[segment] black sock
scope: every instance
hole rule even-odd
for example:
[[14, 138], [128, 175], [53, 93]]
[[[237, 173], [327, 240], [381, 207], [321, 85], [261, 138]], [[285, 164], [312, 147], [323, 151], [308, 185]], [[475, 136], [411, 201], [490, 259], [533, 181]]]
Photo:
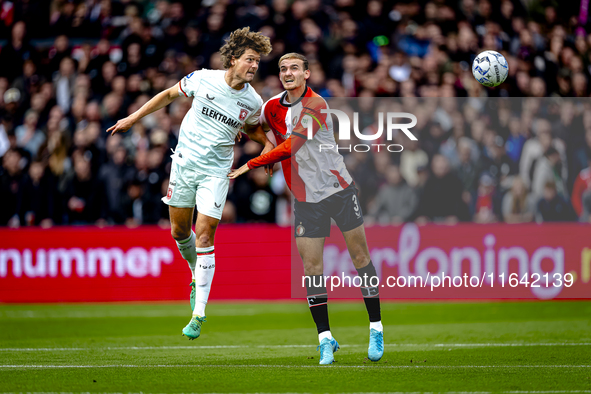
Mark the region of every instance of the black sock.
[[330, 330], [327, 305], [327, 292], [323, 276], [321, 275], [310, 275], [305, 278], [307, 293], [307, 298], [310, 310], [314, 321], [317, 327], [318, 334]]
[[357, 271], [363, 282], [362, 283], [361, 291], [369, 317], [370, 322], [376, 322], [381, 321], [381, 316], [379, 294], [379, 286], [377, 274], [373, 263], [370, 261], [368, 265], [357, 270]]

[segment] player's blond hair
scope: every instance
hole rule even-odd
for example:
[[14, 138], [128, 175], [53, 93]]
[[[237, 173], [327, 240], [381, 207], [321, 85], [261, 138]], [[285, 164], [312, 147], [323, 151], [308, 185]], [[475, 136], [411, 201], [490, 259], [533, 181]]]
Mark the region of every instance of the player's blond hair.
[[304, 66], [304, 71], [305, 71], [309, 69], [309, 64], [308, 60], [305, 56], [298, 53], [290, 53], [283, 55], [279, 60], [278, 65], [280, 66], [282, 61], [289, 59], [297, 59], [302, 61]]
[[231, 62], [232, 58], [238, 59], [244, 54], [247, 49], [251, 49], [261, 55], [266, 55], [270, 53], [272, 49], [270, 39], [259, 32], [251, 32], [249, 26], [241, 29], [238, 29], [231, 33], [225, 44], [219, 50], [224, 69], [228, 69], [232, 66]]

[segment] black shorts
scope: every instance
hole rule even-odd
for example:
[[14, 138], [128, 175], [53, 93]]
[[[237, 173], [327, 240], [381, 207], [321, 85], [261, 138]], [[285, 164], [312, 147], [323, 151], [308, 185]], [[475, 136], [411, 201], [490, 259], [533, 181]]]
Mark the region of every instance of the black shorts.
[[359, 205], [358, 192], [354, 185], [351, 185], [345, 189], [328, 197], [317, 203], [299, 202], [295, 201], [294, 217], [295, 215], [294, 232], [296, 237], [320, 238], [329, 237], [331, 228], [331, 218], [333, 218], [341, 231], [343, 232], [351, 230], [363, 224], [363, 216]]

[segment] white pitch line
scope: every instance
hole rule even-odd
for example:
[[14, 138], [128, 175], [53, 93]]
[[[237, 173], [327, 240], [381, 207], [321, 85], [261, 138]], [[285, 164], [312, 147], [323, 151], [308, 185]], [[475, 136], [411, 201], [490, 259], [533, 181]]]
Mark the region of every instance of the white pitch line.
[[[14, 352], [43, 351], [47, 352], [54, 351], [81, 351], [104, 350], [176, 350], [213, 349], [262, 348], [311, 348], [317, 345], [255, 345], [251, 346], [239, 345], [203, 345], [201, 346], [138, 346], [116, 347], [93, 347], [37, 348], [0, 348], [0, 352]], [[571, 343], [565, 342], [563, 343], [485, 343], [461, 344], [385, 344], [386, 347], [433, 347], [437, 348], [454, 347], [535, 347], [541, 346], [546, 347], [569, 346], [591, 346], [591, 343]], [[363, 347], [368, 346], [365, 344], [345, 344], [340, 347]]]
[[[420, 392], [416, 391], [412, 392], [361, 392], [357, 393], [353, 392], [348, 394], [491, 394], [496, 393], [519, 394], [564, 394], [591, 393], [591, 390], [556, 390], [554, 391], [498, 391], [494, 392], [488, 391], [461, 391], [439, 392]], [[258, 392], [256, 393], [241, 393], [244, 394], [311, 394], [306, 392], [271, 393], [267, 392]], [[67, 392], [27, 392], [27, 394], [77, 394], [79, 393]], [[100, 392], [96, 394], [121, 394], [123, 393], [115, 392], [111, 393], [107, 392], [101, 393]], [[21, 394], [23, 393], [7, 392], [1, 393], [2, 394]], [[228, 394], [226, 393], [209, 393], [212, 394]], [[131, 391], [129, 394], [134, 394]], [[142, 394], [141, 392], [136, 394]]]
[[[348, 394], [490, 394], [497, 393], [520, 394], [564, 394], [591, 393], [591, 390], [557, 390], [555, 391], [498, 391], [494, 392], [486, 391], [461, 391], [439, 392], [416, 392], [418, 391], [410, 392], [361, 392], [357, 393], [353, 392]], [[79, 393], [67, 392], [27, 392], [27, 394], [77, 394]], [[241, 393], [244, 394], [311, 394], [306, 392], [273, 393], [263, 392], [258, 392], [256, 393]], [[121, 394], [123, 393], [115, 392], [111, 393], [107, 392], [101, 393], [100, 392], [96, 394]], [[7, 392], [1, 393], [2, 394], [21, 394], [23, 393]], [[226, 393], [209, 393], [212, 394], [228, 394]], [[126, 394], [133, 394], [131, 391]], [[142, 394], [141, 392], [136, 394]]]
[[[0, 365], [0, 369], [81, 369], [104, 368], [193, 368], [197, 367], [208, 368], [291, 368], [295, 369], [300, 368], [327, 368], [323, 366], [317, 365], [263, 365], [259, 364], [251, 365], [243, 365], [239, 364], [233, 365], [145, 365], [134, 365], [125, 364], [121, 365]], [[362, 369], [367, 367], [371, 368], [386, 369], [418, 369], [422, 368], [435, 369], [469, 369], [473, 368], [484, 369], [490, 368], [494, 369], [511, 368], [547, 368], [551, 369], [558, 368], [591, 368], [591, 365], [488, 365], [490, 366], [480, 365], [446, 366], [430, 366], [426, 365], [408, 366], [392, 366], [378, 365], [374, 366], [368, 365], [332, 365], [329, 368], [343, 368]]]

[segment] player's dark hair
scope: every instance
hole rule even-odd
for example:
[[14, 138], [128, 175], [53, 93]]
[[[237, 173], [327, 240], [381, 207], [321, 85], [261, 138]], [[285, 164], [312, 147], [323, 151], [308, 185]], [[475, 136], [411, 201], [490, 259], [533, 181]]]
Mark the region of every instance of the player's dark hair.
[[270, 53], [272, 49], [270, 39], [259, 32], [251, 32], [249, 27], [244, 27], [246, 28], [238, 29], [231, 33], [225, 44], [219, 50], [224, 69], [228, 69], [232, 66], [231, 62], [232, 58], [238, 59], [244, 54], [247, 49], [251, 49], [260, 54], [261, 55], [266, 55]]
[[289, 53], [282, 56], [279, 61], [278, 64], [280, 67], [281, 62], [287, 59], [297, 59], [303, 61], [304, 68], [304, 72], [305, 71], [309, 69], [309, 64], [308, 60], [305, 56], [298, 53]]

